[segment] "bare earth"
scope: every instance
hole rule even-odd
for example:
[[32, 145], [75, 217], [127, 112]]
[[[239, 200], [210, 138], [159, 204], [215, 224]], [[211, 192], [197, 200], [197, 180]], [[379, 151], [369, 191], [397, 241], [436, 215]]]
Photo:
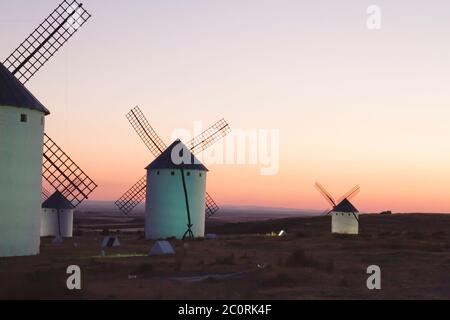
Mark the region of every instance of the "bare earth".
[[[175, 256], [153, 257], [146, 256], [154, 242], [144, 240], [142, 231], [143, 217], [121, 217], [105, 214], [88, 215], [82, 213], [75, 221], [79, 235], [58, 245], [48, 238], [42, 240], [41, 255], [33, 257], [0, 258], [0, 298], [75, 299], [450, 299], [450, 215], [361, 215], [361, 236], [338, 236], [330, 234], [330, 217], [300, 218], [238, 223], [227, 223], [217, 219], [208, 220], [207, 232], [220, 235], [216, 240], [171, 241], [176, 251]], [[66, 268], [70, 265], [79, 265], [82, 271], [82, 290], [76, 292], [66, 289]], [[382, 267], [382, 290], [369, 291], [366, 286], [366, 268], [373, 264]], [[122, 245], [118, 248], [110, 249], [105, 257], [100, 256], [100, 243], [104, 234], [118, 234]], [[265, 234], [283, 229], [289, 234], [285, 237], [272, 237]]]

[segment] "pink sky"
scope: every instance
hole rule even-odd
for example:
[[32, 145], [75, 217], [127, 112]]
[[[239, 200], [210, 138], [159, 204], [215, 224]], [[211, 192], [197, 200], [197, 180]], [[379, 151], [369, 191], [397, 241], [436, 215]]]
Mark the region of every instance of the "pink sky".
[[[124, 114], [138, 104], [167, 144], [175, 128], [193, 129], [194, 121], [201, 120], [206, 126], [224, 117], [234, 129], [278, 129], [280, 133], [280, 172], [274, 176], [260, 176], [259, 167], [250, 165], [209, 165], [208, 190], [219, 203], [326, 209], [326, 202], [312, 186], [317, 179], [337, 197], [358, 183], [362, 191], [353, 201], [361, 211], [379, 211], [383, 210], [441, 212], [450, 212], [450, 129], [450, 89], [450, 21], [447, 16], [450, 8], [448, 1], [429, 1], [418, 4], [410, 1], [376, 1], [382, 10], [382, 30], [370, 32], [366, 27], [366, 9], [373, 1], [286, 1], [247, 0], [233, 1], [198, 0], [122, 1], [88, 0], [83, 3], [94, 16], [67, 45], [29, 82], [28, 87], [53, 112], [47, 119], [47, 131], [99, 185], [91, 200], [115, 200], [144, 174], [144, 168], [153, 158], [131, 128]], [[0, 1], [0, 22], [0, 56], [5, 58], [57, 4], [56, 0]]]

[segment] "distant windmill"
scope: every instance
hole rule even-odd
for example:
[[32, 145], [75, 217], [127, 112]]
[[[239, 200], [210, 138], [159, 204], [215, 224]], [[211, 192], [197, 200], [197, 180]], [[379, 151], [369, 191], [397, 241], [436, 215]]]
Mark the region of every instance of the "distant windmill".
[[73, 218], [74, 206], [58, 191], [57, 191], [47, 199], [42, 205], [41, 236], [54, 236], [61, 240], [64, 237], [72, 237], [73, 233]]
[[354, 207], [350, 201], [350, 199], [354, 197], [360, 191], [360, 187], [356, 186], [349, 191], [345, 194], [336, 202], [330, 194], [320, 183], [316, 182], [315, 186], [324, 197], [332, 206], [331, 210], [327, 211], [327, 215], [332, 214], [332, 233], [345, 234], [358, 234], [359, 230], [359, 211]]
[[[177, 180], [169, 178], [162, 181], [163, 171], [168, 170], [170, 177], [175, 177], [175, 171], [195, 171], [200, 178], [202, 170], [206, 175], [207, 169], [195, 160], [196, 165], [174, 165], [171, 160], [171, 156], [173, 149], [177, 148], [191, 159], [195, 159], [194, 155], [204, 150], [229, 133], [231, 129], [226, 121], [222, 119], [185, 145], [178, 141], [167, 147], [147, 121], [139, 107], [135, 107], [126, 115], [129, 121], [141, 139], [156, 158], [154, 162], [147, 167], [148, 173], [134, 185], [115, 203], [124, 214], [128, 214], [142, 201], [147, 198], [146, 209], [146, 232], [148, 238], [168, 236], [179, 236], [179, 223], [185, 219], [171, 219], [169, 211], [176, 215], [180, 214], [180, 207], [176, 207], [180, 203], [180, 197], [185, 208], [182, 212], [187, 210], [188, 221], [182, 226], [191, 225], [198, 226], [204, 224], [204, 216], [212, 216], [220, 209], [210, 195], [203, 191], [203, 197], [201, 190], [206, 180], [190, 186], [199, 192], [192, 192], [202, 197], [203, 203], [199, 205], [199, 201], [190, 199], [186, 186], [186, 180]], [[153, 195], [147, 182], [148, 177], [154, 177], [153, 181], [157, 181], [158, 188]], [[183, 236], [190, 237], [204, 233], [204, 227], [192, 232], [189, 226], [186, 232]], [[197, 215], [199, 207], [204, 208], [203, 223], [191, 220], [194, 215], [196, 220], [201, 218]], [[183, 191], [183, 197], [178, 193]], [[167, 187], [160, 188], [161, 184]], [[189, 212], [194, 207], [193, 212]]]
[[[64, 0], [19, 46], [2, 64], [15, 77], [13, 81], [19, 81], [24, 84], [35, 75], [52, 56], [70, 39], [91, 16], [83, 7], [82, 3]], [[87, 199], [89, 195], [97, 186], [61, 149], [48, 135], [39, 135], [40, 139], [40, 148], [44, 158], [42, 175], [55, 192], [59, 192], [75, 209], [83, 200]], [[42, 186], [42, 199], [47, 199], [51, 196], [51, 192]], [[25, 92], [26, 88], [20, 88], [16, 85], [16, 92]], [[39, 246], [39, 238], [31, 240]], [[19, 237], [26, 233], [16, 232]], [[22, 194], [27, 194], [22, 190], [16, 190]], [[26, 114], [24, 114], [21, 120], [26, 120]], [[43, 129], [44, 123], [43, 117], [41, 123]], [[32, 226], [34, 234], [36, 228]], [[21, 165], [19, 160], [16, 165]], [[33, 250], [35, 254], [37, 250]]]

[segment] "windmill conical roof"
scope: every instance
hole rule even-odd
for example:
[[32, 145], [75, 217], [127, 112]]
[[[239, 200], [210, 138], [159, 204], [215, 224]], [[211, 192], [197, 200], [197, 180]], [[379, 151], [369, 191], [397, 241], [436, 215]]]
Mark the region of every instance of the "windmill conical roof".
[[348, 199], [343, 199], [333, 210], [333, 211], [338, 212], [355, 213], [359, 212], [351, 203]]
[[[146, 170], [155, 169], [179, 169], [192, 170], [209, 171], [191, 152], [180, 140], [176, 140], [163, 152], [148, 166], [147, 165]], [[172, 159], [172, 155], [177, 155], [177, 151], [178, 152], [180, 163], [178, 163], [177, 159]], [[189, 159], [189, 161], [182, 162], [185, 159]], [[173, 160], [175, 160], [175, 164]]]
[[72, 209], [74, 208], [70, 201], [65, 198], [59, 191], [57, 191], [51, 195], [42, 205], [42, 208], [52, 209], [65, 210]]
[[42, 112], [47, 115], [50, 114], [49, 110], [41, 104], [33, 94], [0, 62], [0, 106], [8, 106], [21, 108], [25, 108]]

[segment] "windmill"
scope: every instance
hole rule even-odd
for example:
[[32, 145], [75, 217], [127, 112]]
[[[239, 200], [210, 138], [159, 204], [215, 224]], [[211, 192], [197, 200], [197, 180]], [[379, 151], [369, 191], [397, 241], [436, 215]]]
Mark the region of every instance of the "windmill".
[[[127, 114], [127, 118], [138, 135], [153, 155], [158, 159], [167, 159], [173, 149], [179, 146], [183, 147], [179, 141], [174, 142], [171, 146], [167, 147], [166, 145], [151, 126], [139, 107], [136, 107]], [[148, 174], [154, 169], [160, 171], [166, 168], [154, 168], [161, 165], [152, 163], [148, 168], [148, 173], [144, 176], [119, 198], [115, 203], [124, 214], [129, 214], [139, 203], [145, 199], [149, 200], [150, 191], [147, 185]], [[223, 119], [210, 127], [201, 134], [190, 141], [184, 147], [193, 155], [200, 153], [222, 138], [226, 136], [231, 130], [227, 122]], [[203, 203], [204, 209], [203, 216], [211, 217], [220, 209], [208, 193], [204, 193]], [[184, 189], [184, 199], [188, 198]], [[191, 234], [188, 227], [187, 235]], [[168, 161], [163, 161], [166, 166]], [[146, 212], [146, 217], [148, 212], [147, 205]], [[188, 220], [190, 216], [188, 211]]]
[[56, 237], [60, 242], [63, 237], [72, 237], [73, 233], [73, 220], [74, 206], [66, 198], [63, 194], [58, 191], [56, 191], [42, 204], [41, 237], [50, 236]]
[[359, 212], [353, 205], [350, 201], [360, 190], [360, 188], [358, 185], [353, 188], [336, 201], [334, 199], [330, 194], [320, 183], [316, 182], [315, 186], [328, 202], [332, 206], [332, 210], [327, 210], [327, 215], [332, 214], [332, 233], [345, 234], [358, 234], [359, 230]]
[[[6, 68], [20, 81], [25, 85], [64, 44], [91, 18], [91, 14], [85, 10], [82, 3], [72, 0], [63, 0], [44, 20], [18, 47], [3, 63]], [[44, 134], [44, 149], [43, 177], [55, 191], [61, 192], [72, 204], [75, 209], [83, 200], [87, 199], [89, 195], [97, 186], [47, 134]], [[48, 199], [51, 194], [44, 186], [42, 192], [43, 199]]]
[[[158, 157], [167, 147], [151, 126], [146, 118], [138, 106], [135, 106], [126, 116], [135, 131], [155, 157]], [[195, 138], [190, 141], [186, 146], [195, 154], [205, 150], [214, 143], [228, 134], [231, 130], [228, 124], [222, 119]], [[129, 214], [137, 205], [145, 199], [146, 193], [146, 176], [143, 176], [115, 202], [116, 206], [125, 214]], [[213, 215], [220, 209], [210, 195], [206, 192], [206, 211], [205, 213], [208, 217]]]
[[[91, 16], [84, 8], [82, 4], [75, 1], [64, 0], [48, 16], [17, 48], [0, 66], [8, 71], [1, 70], [6, 74], [5, 78], [9, 79], [9, 84], [5, 84], [6, 91], [15, 88], [15, 93], [19, 93], [18, 97], [28, 97], [27, 100], [18, 101], [14, 106], [28, 108], [42, 106], [24, 86], [44, 65], [80, 28]], [[40, 164], [39, 170], [48, 184], [56, 192], [60, 192], [71, 204], [75, 209], [83, 200], [87, 199], [89, 195], [97, 186], [48, 135], [38, 132], [34, 135], [38, 138], [41, 152], [40, 158], [44, 157], [43, 170]], [[39, 253], [39, 239], [35, 238], [34, 225], [32, 242], [34, 247], [32, 254]], [[48, 189], [41, 186], [43, 200], [50, 198], [51, 193]], [[28, 114], [21, 114], [21, 122], [26, 122]], [[43, 130], [44, 124], [43, 116], [40, 121]], [[18, 161], [16, 165], [24, 165]], [[8, 75], [12, 75], [11, 80]]]

